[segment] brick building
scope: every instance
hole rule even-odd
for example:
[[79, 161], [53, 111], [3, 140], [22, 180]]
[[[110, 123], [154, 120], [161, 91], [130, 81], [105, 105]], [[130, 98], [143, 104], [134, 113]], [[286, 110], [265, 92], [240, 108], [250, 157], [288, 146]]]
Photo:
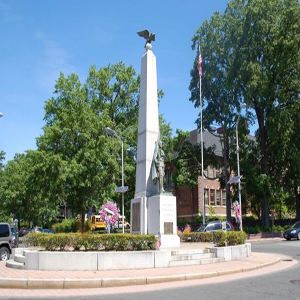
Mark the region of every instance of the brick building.
[[[202, 199], [202, 177], [198, 176], [198, 184], [190, 189], [185, 186], [175, 187], [172, 181], [172, 174], [174, 171], [174, 166], [171, 164], [167, 164], [165, 168], [166, 178], [166, 184], [165, 189], [172, 192], [177, 198], [177, 213], [178, 221], [191, 221], [202, 215], [203, 206]], [[204, 177], [204, 188], [205, 210], [206, 217], [211, 213], [209, 207], [213, 208], [215, 214], [219, 216], [226, 216], [226, 191], [220, 188], [220, 184], [218, 179], [208, 179]], [[217, 168], [210, 164], [204, 171], [205, 175], [209, 178], [217, 178], [221, 175], [222, 169], [222, 149], [220, 137], [213, 134], [211, 132], [205, 131], [203, 135], [204, 144], [206, 148], [213, 147], [215, 148], [214, 152], [220, 159], [220, 163]], [[193, 144], [201, 144], [200, 135], [197, 129], [190, 132], [190, 136], [189, 141]]]

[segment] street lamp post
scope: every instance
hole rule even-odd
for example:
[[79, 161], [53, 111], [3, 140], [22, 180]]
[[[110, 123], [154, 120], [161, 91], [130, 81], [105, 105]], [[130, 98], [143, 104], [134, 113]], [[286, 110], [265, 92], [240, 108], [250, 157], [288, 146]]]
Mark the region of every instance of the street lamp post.
[[110, 128], [106, 128], [106, 130], [108, 134], [116, 137], [121, 144], [121, 155], [122, 173], [122, 185], [121, 187], [116, 189], [117, 192], [121, 192], [122, 194], [122, 231], [124, 235], [125, 224], [124, 219], [124, 194], [127, 190], [128, 187], [124, 187], [124, 149], [123, 142], [116, 132]]
[[[240, 118], [240, 113], [242, 112], [239, 112], [236, 125], [236, 143], [237, 161], [237, 167], [239, 180], [238, 181], [238, 194], [239, 198], [240, 214], [241, 217], [240, 222], [240, 228], [241, 232], [243, 230], [242, 221], [242, 214], [241, 197], [241, 181], [240, 174], [239, 157], [239, 149], [238, 132], [238, 126]], [[245, 110], [246, 107], [246, 105], [244, 102], [242, 106]]]

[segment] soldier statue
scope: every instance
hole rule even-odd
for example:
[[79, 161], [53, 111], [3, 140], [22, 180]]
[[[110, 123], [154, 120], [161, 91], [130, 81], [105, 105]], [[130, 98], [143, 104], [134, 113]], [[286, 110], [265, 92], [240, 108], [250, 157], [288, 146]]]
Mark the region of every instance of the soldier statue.
[[164, 175], [164, 152], [162, 148], [162, 142], [160, 139], [159, 141], [155, 143], [155, 148], [153, 161], [152, 170], [152, 179], [154, 184], [157, 184], [157, 181], [159, 181], [159, 194], [165, 192], [163, 187]]

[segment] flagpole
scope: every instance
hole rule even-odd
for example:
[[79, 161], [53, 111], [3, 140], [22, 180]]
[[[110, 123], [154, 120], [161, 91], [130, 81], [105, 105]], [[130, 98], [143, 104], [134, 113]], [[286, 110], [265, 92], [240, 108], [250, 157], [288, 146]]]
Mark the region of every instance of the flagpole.
[[201, 122], [201, 129], [200, 133], [201, 145], [201, 172], [202, 182], [201, 186], [202, 198], [203, 220], [203, 224], [205, 224], [205, 208], [204, 189], [204, 168], [203, 149], [203, 112], [202, 97], [202, 93], [201, 88], [202, 88], [201, 84], [202, 78], [202, 59], [200, 47], [200, 43], [199, 45], [199, 59], [198, 63], [199, 79], [199, 86], [200, 98], [200, 102]]

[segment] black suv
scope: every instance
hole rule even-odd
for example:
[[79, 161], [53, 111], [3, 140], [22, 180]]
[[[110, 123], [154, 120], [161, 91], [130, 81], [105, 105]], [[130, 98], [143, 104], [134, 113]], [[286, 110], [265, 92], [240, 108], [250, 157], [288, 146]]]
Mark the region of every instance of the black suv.
[[0, 260], [2, 260], [4, 261], [9, 259], [11, 252], [12, 238], [10, 226], [8, 223], [0, 223]]

